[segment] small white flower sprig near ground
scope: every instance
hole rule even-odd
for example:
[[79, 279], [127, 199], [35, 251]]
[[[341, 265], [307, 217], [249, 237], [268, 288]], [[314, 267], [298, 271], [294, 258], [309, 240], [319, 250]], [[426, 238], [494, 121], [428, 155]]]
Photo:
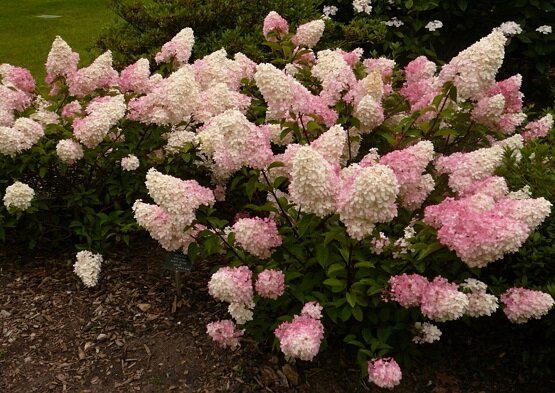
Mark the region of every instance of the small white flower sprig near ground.
[[74, 271], [77, 276], [81, 279], [83, 283], [86, 287], [91, 288], [97, 285], [103, 259], [102, 255], [98, 254], [94, 254], [90, 251], [79, 251], [76, 256], [76, 261], [74, 264]]

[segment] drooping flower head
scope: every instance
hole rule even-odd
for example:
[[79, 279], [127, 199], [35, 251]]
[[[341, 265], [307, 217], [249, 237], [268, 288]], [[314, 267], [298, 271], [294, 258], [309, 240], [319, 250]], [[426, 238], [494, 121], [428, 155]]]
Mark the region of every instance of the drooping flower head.
[[103, 261], [102, 255], [98, 254], [94, 254], [89, 251], [79, 251], [76, 256], [76, 261], [74, 264], [74, 271], [76, 275], [80, 278], [85, 286], [90, 288], [96, 286], [98, 281], [99, 276], [101, 269], [101, 265]]
[[230, 320], [222, 320], [218, 321], [209, 323], [206, 327], [208, 335], [223, 348], [229, 347], [233, 350], [240, 346], [239, 339], [244, 333], [244, 331], [236, 329], [235, 323]]
[[373, 383], [382, 388], [392, 389], [399, 384], [402, 378], [402, 372], [397, 362], [392, 358], [381, 358], [379, 359], [373, 359], [368, 362], [368, 372], [369, 382]]

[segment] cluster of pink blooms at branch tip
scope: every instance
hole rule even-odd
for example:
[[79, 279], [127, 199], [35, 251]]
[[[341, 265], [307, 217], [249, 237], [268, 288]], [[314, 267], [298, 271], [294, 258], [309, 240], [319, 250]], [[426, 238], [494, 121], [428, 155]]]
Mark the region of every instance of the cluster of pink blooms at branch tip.
[[324, 328], [321, 319], [321, 306], [314, 302], [308, 302], [303, 308], [300, 314], [294, 316], [292, 321], [281, 323], [276, 329], [274, 333], [278, 340], [282, 352], [288, 360], [297, 359], [307, 361], [311, 361], [318, 354], [321, 343], [324, 337]]
[[547, 136], [548, 132], [553, 128], [554, 120], [552, 114], [548, 114], [538, 120], [528, 123], [525, 127], [522, 133], [522, 136], [525, 141], [529, 141], [534, 139], [541, 138]]
[[211, 206], [215, 201], [214, 194], [210, 189], [200, 186], [195, 180], [184, 180], [160, 173], [152, 167], [147, 173], [146, 184], [149, 194], [156, 204], [148, 204], [138, 200], [134, 203], [133, 210], [137, 223], [148, 231], [152, 237], [156, 240], [168, 251], [174, 251], [181, 248], [186, 252], [192, 236], [202, 230], [199, 226], [190, 228], [195, 218], [196, 210], [202, 205]]
[[209, 336], [223, 348], [229, 348], [233, 350], [240, 346], [239, 338], [243, 336], [245, 330], [238, 330], [234, 322], [230, 320], [222, 320], [213, 322], [207, 324], [206, 331]]
[[174, 37], [168, 42], [163, 45], [160, 52], [155, 55], [155, 61], [159, 64], [174, 59], [180, 64], [186, 64], [190, 58], [194, 42], [194, 36], [192, 28], [184, 28]]
[[500, 301], [504, 304], [503, 310], [509, 320], [514, 323], [521, 324], [526, 322], [533, 318], [539, 319], [548, 313], [555, 303], [553, 297], [549, 294], [544, 292], [522, 288], [515, 288], [517, 287], [506, 290], [500, 297]]
[[245, 250], [253, 255], [263, 259], [269, 258], [272, 253], [274, 248], [279, 247], [282, 243], [281, 235], [279, 235], [276, 222], [270, 218], [262, 218], [257, 217], [253, 218], [244, 218], [239, 220], [231, 227], [231, 231], [235, 234], [235, 241]]
[[396, 386], [399, 385], [402, 378], [402, 372], [397, 362], [392, 358], [382, 358], [378, 359], [373, 359], [368, 362], [368, 376], [369, 382], [376, 384], [380, 388], [392, 389]]
[[551, 203], [543, 198], [534, 198], [515, 199], [508, 196], [505, 182], [494, 178], [483, 185], [494, 185], [495, 187], [459, 199], [447, 198], [439, 204], [426, 207], [424, 221], [428, 224], [438, 229], [437, 236], [440, 242], [455, 252], [464, 263], [471, 267], [483, 267], [492, 262], [502, 258], [505, 254], [517, 251], [534, 229], [549, 215], [551, 208]]
[[420, 306], [422, 314], [428, 318], [435, 321], [441, 322], [458, 319], [463, 316], [468, 305], [468, 299], [466, 295], [458, 290], [457, 284], [450, 283], [444, 278], [439, 276], [430, 282], [424, 277], [417, 274], [392, 276], [389, 281], [390, 287], [389, 297], [404, 307]]
[[279, 270], [271, 269], [267, 269], [258, 274], [257, 279], [255, 283], [255, 287], [257, 294], [264, 298], [275, 300], [280, 297], [284, 293], [285, 289], [285, 276], [283, 272]]
[[275, 40], [275, 37], [270, 37], [268, 33], [273, 33], [280, 36], [287, 34], [289, 29], [288, 22], [275, 11], [271, 11], [265, 18], [263, 24], [263, 34], [266, 39], [270, 41]]

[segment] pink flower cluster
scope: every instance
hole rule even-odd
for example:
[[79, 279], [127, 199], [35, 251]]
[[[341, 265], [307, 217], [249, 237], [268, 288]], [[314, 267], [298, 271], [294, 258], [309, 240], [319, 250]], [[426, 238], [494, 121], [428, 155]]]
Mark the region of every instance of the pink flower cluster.
[[522, 80], [521, 74], [518, 74], [505, 80], [497, 82], [485, 92], [485, 96], [480, 99], [472, 113], [472, 119], [492, 129], [501, 131], [505, 134], [509, 135], [515, 132], [516, 128], [526, 119], [526, 115], [522, 111], [522, 99], [523, 95], [520, 91]]
[[507, 290], [499, 297], [504, 306], [503, 310], [508, 319], [514, 323], [521, 324], [526, 322], [533, 318], [539, 319], [548, 313], [555, 303], [553, 297], [547, 293], [523, 288], [518, 288], [514, 287]]
[[68, 74], [66, 72], [70, 95], [79, 97], [83, 97], [93, 92], [98, 89], [104, 89], [116, 86], [119, 78], [118, 72], [112, 68], [112, 55], [111, 51], [107, 51], [96, 59], [93, 62], [90, 66], [77, 70]]
[[368, 362], [368, 374], [369, 382], [376, 384], [379, 388], [393, 389], [395, 386], [399, 385], [402, 378], [402, 372], [397, 362], [392, 358], [382, 358], [378, 359], [373, 359]]
[[442, 322], [457, 319], [463, 316], [468, 305], [468, 300], [465, 294], [458, 291], [458, 284], [450, 283], [444, 278], [439, 276], [430, 282], [424, 277], [417, 274], [392, 276], [389, 281], [390, 287], [389, 294], [392, 300], [396, 301], [404, 307], [420, 306], [422, 314], [432, 320]]
[[[400, 90], [400, 94], [406, 98], [410, 104], [411, 112], [421, 110], [430, 105], [435, 97], [440, 93], [441, 85], [438, 77], [435, 76], [436, 70], [436, 65], [424, 56], [420, 56], [408, 64], [404, 69], [406, 81], [404, 85]], [[429, 118], [435, 113], [429, 112], [424, 115], [424, 120]]]
[[231, 227], [231, 231], [235, 234], [235, 241], [245, 250], [253, 255], [263, 259], [269, 258], [272, 253], [274, 248], [278, 247], [282, 244], [282, 240], [277, 228], [276, 222], [270, 218], [262, 218], [257, 217], [253, 218], [244, 218], [239, 220]]
[[265, 127], [259, 127], [250, 122], [239, 110], [228, 110], [223, 113], [212, 118], [199, 132], [196, 139], [199, 143], [199, 149], [208, 156], [213, 158], [217, 169], [226, 173], [232, 173], [245, 166], [258, 169], [262, 169], [271, 163], [273, 159], [273, 153], [271, 149], [269, 130]]
[[458, 199], [447, 198], [439, 204], [426, 207], [424, 218], [424, 222], [438, 229], [437, 236], [439, 241], [450, 249], [456, 252], [457, 256], [470, 267], [482, 267], [503, 257], [506, 253], [515, 252], [524, 242], [532, 231], [550, 214], [551, 204], [543, 198], [533, 199], [529, 198], [516, 200], [502, 195], [490, 196], [485, 193], [478, 193]]
[[234, 322], [230, 320], [219, 320], [221, 321], [212, 322], [207, 324], [206, 331], [209, 336], [223, 348], [230, 348], [233, 350], [240, 346], [239, 339], [244, 334], [244, 330], [238, 330]]
[[271, 11], [265, 18], [263, 24], [263, 34], [266, 39], [270, 41], [275, 41], [277, 38], [273, 37], [268, 36], [271, 32], [275, 34], [279, 37], [287, 34], [289, 29], [288, 22], [275, 11]]
[[194, 37], [193, 30], [187, 27], [183, 29], [174, 37], [168, 42], [163, 45], [160, 52], [155, 55], [155, 61], [159, 64], [174, 59], [181, 65], [186, 64], [190, 58], [194, 42]]
[[279, 270], [267, 269], [258, 274], [257, 279], [255, 283], [255, 287], [256, 291], [261, 297], [270, 299], [275, 300], [283, 294], [285, 290], [285, 276], [283, 272]]
[[14, 156], [18, 153], [24, 150], [30, 149], [40, 138], [44, 136], [44, 130], [41, 124], [29, 118], [19, 117], [13, 124], [13, 126], [9, 127], [0, 126], [0, 153], [5, 155]]
[[209, 293], [216, 299], [228, 303], [237, 303], [247, 305], [251, 305], [253, 302], [253, 296], [252, 273], [247, 266], [241, 266], [237, 267], [223, 267], [213, 274], [208, 284]]
[[552, 114], [548, 114], [538, 120], [528, 123], [522, 132], [522, 136], [525, 141], [529, 141], [535, 139], [547, 136], [548, 133], [553, 127], [554, 122]]
[[380, 163], [388, 166], [394, 171], [399, 187], [399, 194], [402, 203], [406, 208], [413, 209], [419, 208], [436, 184], [430, 174], [422, 175], [428, 164], [434, 157], [434, 148], [432, 143], [428, 141], [421, 141], [415, 145], [401, 150], [397, 150], [387, 154], [380, 159]]
[[180, 248], [186, 249], [191, 241], [191, 237], [203, 228], [188, 228], [193, 224], [196, 210], [202, 205], [212, 205], [215, 201], [214, 196], [211, 190], [201, 186], [194, 180], [185, 181], [159, 172], [152, 167], [147, 174], [146, 184], [149, 194], [157, 205], [143, 203], [140, 199], [136, 201], [133, 207], [135, 218], [138, 224], [149, 232], [151, 236], [155, 239], [168, 251], [174, 251]]
[[314, 95], [305, 87], [299, 82], [291, 76], [286, 74], [271, 64], [264, 63], [257, 65], [254, 77], [256, 84], [263, 96], [268, 106], [267, 118], [271, 120], [284, 118], [288, 118], [290, 112], [297, 115], [302, 114], [320, 116], [326, 125], [330, 126], [334, 125], [337, 119], [337, 113], [330, 108], [322, 97]]
[[124, 117], [126, 110], [125, 98], [122, 94], [115, 96], [104, 96], [92, 100], [86, 108], [87, 116], [74, 119], [73, 124], [73, 133], [76, 139], [85, 146], [89, 148], [93, 148], [99, 145], [118, 121]]
[[317, 304], [311, 304], [308, 308], [306, 305], [300, 315], [295, 315], [291, 322], [282, 322], [276, 329], [274, 333], [279, 342], [280, 348], [287, 359], [298, 359], [306, 361], [311, 361], [318, 354], [321, 343], [324, 337], [324, 328], [320, 318], [321, 314], [317, 312], [318, 308]]

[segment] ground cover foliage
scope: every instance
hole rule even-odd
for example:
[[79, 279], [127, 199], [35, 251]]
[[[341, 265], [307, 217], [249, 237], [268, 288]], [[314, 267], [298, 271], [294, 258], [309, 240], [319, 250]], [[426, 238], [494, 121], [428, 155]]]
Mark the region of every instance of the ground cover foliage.
[[185, 252], [192, 261], [212, 260], [216, 265], [208, 284], [209, 294], [226, 305], [231, 318], [211, 321], [206, 332], [223, 347], [235, 349], [248, 337], [281, 351], [287, 360], [312, 361], [321, 350], [340, 341], [352, 347], [363, 374], [380, 387], [392, 388], [400, 382], [402, 371], [418, 353], [418, 345], [439, 340], [441, 332], [435, 324], [461, 319], [469, 324], [474, 317], [507, 318], [516, 325], [545, 316], [553, 305], [553, 277], [547, 258], [552, 252], [553, 221], [548, 220], [553, 195], [552, 114], [524, 112], [520, 74], [496, 81], [505, 53], [507, 33], [497, 28], [442, 67], [422, 56], [403, 66], [385, 58], [363, 58], [363, 50], [316, 49], [327, 24], [320, 18], [296, 27], [273, 11], [263, 21], [267, 62], [256, 63], [240, 52], [231, 57], [222, 49], [190, 63], [196, 37], [190, 28], [183, 29], [154, 55], [158, 71], [152, 74], [148, 59], [140, 59], [120, 72], [114, 70], [109, 50], [87, 67], [78, 69], [78, 56], [60, 37], [55, 40], [46, 63], [49, 98], [37, 96], [33, 77], [24, 69], [8, 65], [1, 66], [3, 100], [0, 105], [1, 192], [4, 204], [0, 212], [3, 240], [52, 245], [75, 242], [81, 250], [73, 269], [88, 288], [102, 279], [103, 250], [129, 240], [129, 233], [142, 227], [168, 251]]

